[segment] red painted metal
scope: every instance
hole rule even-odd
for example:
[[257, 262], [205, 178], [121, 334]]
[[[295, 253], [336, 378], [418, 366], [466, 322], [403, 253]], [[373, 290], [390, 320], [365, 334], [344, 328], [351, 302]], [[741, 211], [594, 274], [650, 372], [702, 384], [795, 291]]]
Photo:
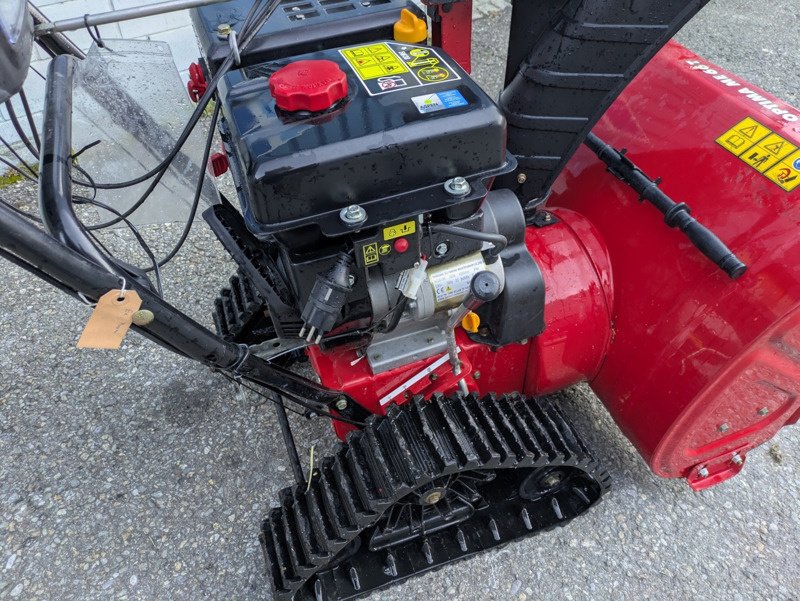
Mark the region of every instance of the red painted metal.
[[467, 73], [471, 72], [472, 13], [473, 9], [473, 0], [454, 0], [448, 3], [430, 2], [423, 0], [424, 4], [435, 6], [438, 18], [432, 21], [432, 45], [443, 48]]
[[[655, 473], [665, 477], [684, 477], [696, 491], [722, 482], [740, 471], [749, 450], [773, 436], [782, 426], [800, 421], [800, 189], [789, 193], [715, 143], [715, 139], [746, 117], [752, 117], [800, 147], [800, 112], [703, 60], [679, 45], [671, 42], [643, 71], [597, 125], [595, 132], [611, 144], [628, 149], [628, 156], [648, 174], [663, 178], [662, 188], [677, 201], [687, 201], [697, 218], [710, 228], [749, 266], [744, 276], [734, 282], [697, 251], [681, 233], [666, 226], [656, 208], [643, 203], [590, 152], [581, 148], [555, 185], [547, 206], [552, 218], [544, 227], [528, 227], [526, 245], [542, 270], [546, 288], [545, 329], [541, 336], [496, 350], [474, 342], [459, 327], [457, 337], [469, 389], [478, 392], [544, 394], [587, 379]], [[326, 355], [314, 348], [308, 354], [324, 385], [346, 392], [373, 413], [384, 413], [380, 400], [439, 358], [434, 357], [375, 376], [353, 350], [338, 350]], [[390, 401], [402, 403], [411, 395], [455, 392], [457, 381], [446, 362]], [[337, 424], [339, 436], [347, 431]]]
[[608, 248], [614, 275], [614, 337], [602, 368], [591, 384], [622, 429], [658, 475], [685, 478], [698, 490], [736, 474], [747, 451], [770, 438], [781, 426], [798, 420], [800, 405], [800, 191], [787, 192], [714, 142], [716, 138], [746, 117], [752, 117], [800, 147], [799, 112], [672, 42], [647, 66], [602, 119], [594, 131], [612, 145], [628, 148], [628, 156], [652, 177], [662, 177], [664, 191], [694, 208], [694, 215], [713, 230], [749, 265], [742, 279], [733, 282], [697, 252], [679, 232], [667, 228], [654, 208], [640, 203], [633, 192], [606, 172], [604, 167], [587, 149], [581, 149], [557, 182], [548, 205], [568, 207], [587, 217], [599, 230]]

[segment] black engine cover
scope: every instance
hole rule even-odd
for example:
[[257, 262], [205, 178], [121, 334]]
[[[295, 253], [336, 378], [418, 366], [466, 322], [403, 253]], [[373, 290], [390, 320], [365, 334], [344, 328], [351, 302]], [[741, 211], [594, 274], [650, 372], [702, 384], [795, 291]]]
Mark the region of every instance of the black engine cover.
[[[392, 42], [375, 42], [365, 45], [306, 54], [291, 60], [325, 59], [337, 62], [348, 77], [348, 97], [325, 113], [288, 113], [277, 108], [268, 88], [268, 76], [291, 61], [285, 60], [253, 66], [226, 75], [220, 90], [224, 117], [223, 133], [230, 152], [248, 228], [258, 237], [302, 227], [319, 228], [325, 236], [338, 236], [353, 231], [338, 218], [341, 209], [355, 202], [366, 209], [368, 218], [358, 229], [365, 229], [463, 203], [473, 203], [476, 209], [493, 177], [514, 167], [505, 151], [506, 123], [500, 110], [454, 61], [438, 49]], [[457, 200], [445, 192], [441, 184], [455, 176], [464, 176], [472, 183], [473, 193]]]

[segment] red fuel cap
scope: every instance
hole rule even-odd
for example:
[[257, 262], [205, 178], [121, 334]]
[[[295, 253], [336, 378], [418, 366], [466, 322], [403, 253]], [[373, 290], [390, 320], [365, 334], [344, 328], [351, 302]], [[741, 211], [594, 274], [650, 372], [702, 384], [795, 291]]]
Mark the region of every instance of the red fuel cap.
[[341, 69], [337, 63], [327, 60], [303, 60], [291, 63], [280, 69], [271, 76], [269, 80], [270, 91], [276, 102], [277, 106], [286, 111], [309, 111], [314, 112], [326, 110], [347, 95], [348, 87], [346, 75]]

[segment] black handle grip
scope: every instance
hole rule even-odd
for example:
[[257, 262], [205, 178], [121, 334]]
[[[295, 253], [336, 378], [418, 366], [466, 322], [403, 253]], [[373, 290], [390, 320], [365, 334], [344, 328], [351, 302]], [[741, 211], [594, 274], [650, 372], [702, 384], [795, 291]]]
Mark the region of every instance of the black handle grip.
[[714, 233], [691, 215], [687, 206], [683, 203], [678, 203], [664, 215], [666, 223], [671, 227], [676, 227], [682, 231], [699, 251], [718, 266], [732, 279], [737, 279], [743, 275], [747, 267]]
[[658, 187], [660, 180], [653, 181], [630, 160], [625, 155], [626, 150], [618, 151], [595, 135], [591, 133], [587, 136], [585, 143], [609, 168], [610, 172], [634, 189], [640, 196], [640, 200], [647, 200], [663, 213], [666, 224], [670, 227], [676, 227], [682, 231], [699, 251], [718, 266], [732, 279], [737, 279], [743, 275], [747, 267], [712, 231], [692, 217], [690, 208], [684, 203], [676, 203]]

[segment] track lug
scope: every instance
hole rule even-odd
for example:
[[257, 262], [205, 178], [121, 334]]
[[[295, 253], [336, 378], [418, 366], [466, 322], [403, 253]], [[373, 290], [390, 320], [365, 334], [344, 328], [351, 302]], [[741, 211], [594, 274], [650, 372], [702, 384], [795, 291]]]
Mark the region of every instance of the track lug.
[[465, 536], [463, 531], [459, 527], [457, 530], [457, 540], [460, 548], [463, 553], [467, 552], [468, 548]]
[[530, 516], [526, 508], [523, 508], [521, 512], [521, 517], [527, 530], [532, 530], [533, 526], [531, 521]]
[[489, 522], [489, 526], [492, 536], [495, 541], [499, 541], [501, 537], [500, 536], [499, 529], [496, 521], [494, 518], [490, 518]]

